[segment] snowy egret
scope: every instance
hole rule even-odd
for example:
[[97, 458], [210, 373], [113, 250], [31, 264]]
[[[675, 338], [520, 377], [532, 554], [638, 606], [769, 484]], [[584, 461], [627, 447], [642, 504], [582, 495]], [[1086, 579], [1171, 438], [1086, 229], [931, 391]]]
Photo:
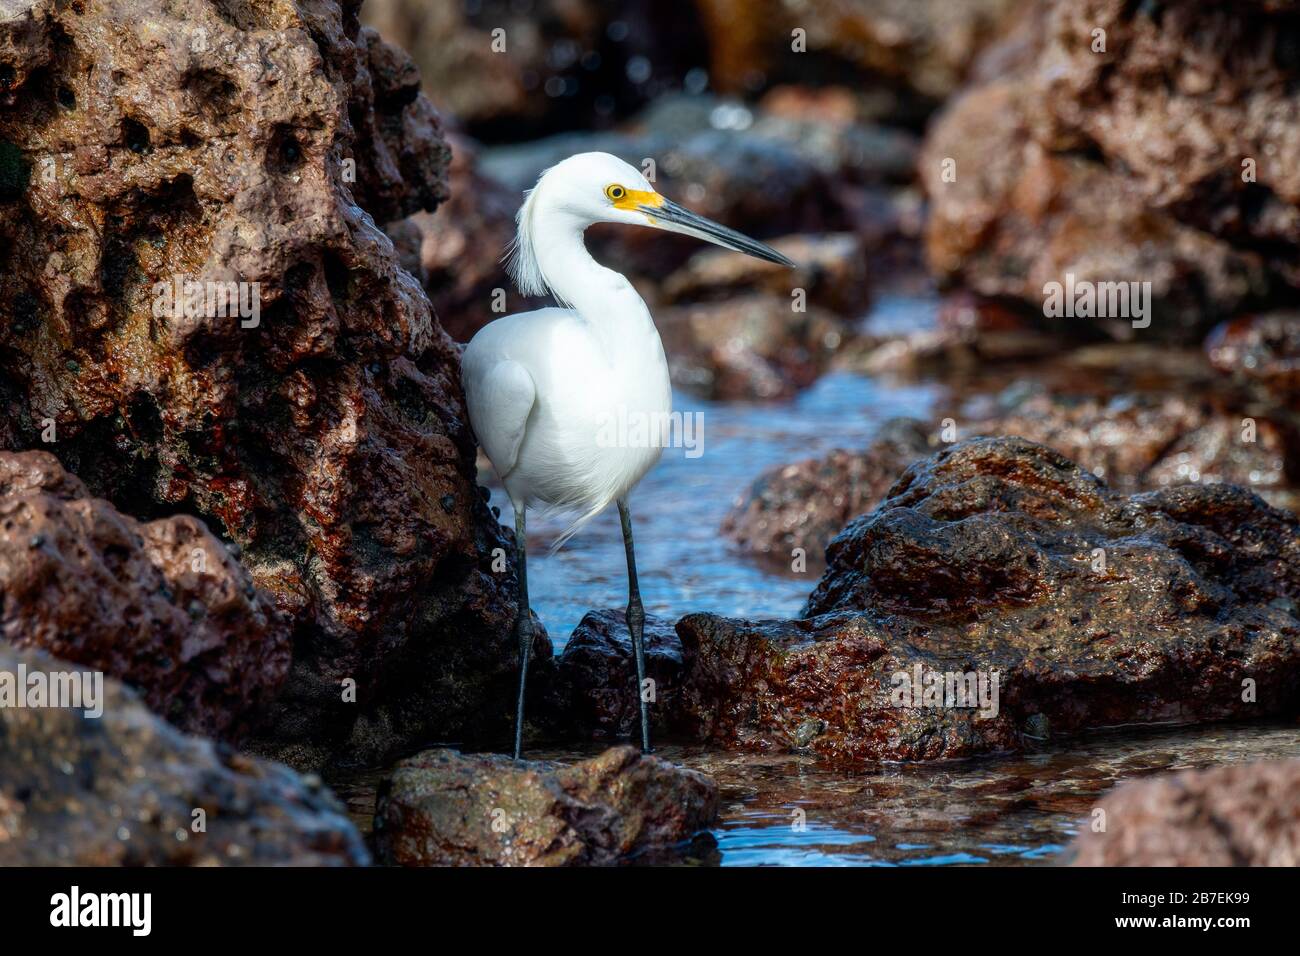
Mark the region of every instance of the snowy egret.
[[[662, 197], [636, 168], [604, 152], [574, 155], [545, 171], [524, 198], [508, 267], [520, 291], [528, 295], [552, 294], [560, 306], [497, 318], [476, 334], [464, 351], [462, 373], [470, 423], [514, 505], [519, 609], [515, 624], [521, 658], [515, 729], [515, 758], [520, 758], [527, 672], [533, 636], [526, 577], [526, 512], [533, 506], [570, 512], [575, 518], [555, 543], [557, 547], [612, 502], [617, 502], [626, 552], [629, 593], [626, 617], [635, 656], [643, 752], [651, 750], [643, 642], [644, 611], [639, 593], [628, 494], [659, 458], [672, 405], [669, 372], [662, 344], [646, 304], [624, 276], [598, 264], [584, 247], [584, 231], [595, 222], [627, 223], [682, 233], [789, 267], [794, 263], [770, 247], [696, 214]], [[613, 422], [632, 423], [632, 428], [610, 429]]]

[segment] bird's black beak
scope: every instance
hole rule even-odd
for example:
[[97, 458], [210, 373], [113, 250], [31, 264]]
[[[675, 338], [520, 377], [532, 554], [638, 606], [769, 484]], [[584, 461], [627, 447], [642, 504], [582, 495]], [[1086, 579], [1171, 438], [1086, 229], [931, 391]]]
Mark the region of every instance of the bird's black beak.
[[767, 261], [793, 268], [796, 264], [779, 252], [767, 245], [691, 211], [665, 198], [659, 206], [641, 205], [637, 209], [650, 218], [650, 225], [659, 228], [692, 236]]

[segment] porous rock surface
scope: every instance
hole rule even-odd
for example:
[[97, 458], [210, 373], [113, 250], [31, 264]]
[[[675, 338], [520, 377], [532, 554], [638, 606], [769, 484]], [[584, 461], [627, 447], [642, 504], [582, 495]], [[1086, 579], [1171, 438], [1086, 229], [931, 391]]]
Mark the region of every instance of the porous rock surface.
[[[1295, 510], [1300, 469], [1296, 462], [1299, 446], [1283, 416], [1256, 419], [1209, 401], [1177, 395], [1121, 394], [1108, 397], [1066, 394], [1031, 388], [1000, 398], [994, 413], [963, 426], [964, 434], [1020, 437], [1049, 446], [1107, 481], [1114, 490], [1130, 493], [1185, 484], [1236, 484], [1248, 488], [1275, 505]], [[883, 425], [881, 435], [859, 451], [836, 449], [823, 456], [768, 469], [738, 498], [721, 528], [745, 550], [760, 557], [787, 562], [796, 547], [816, 563], [832, 538], [852, 519], [875, 508], [909, 464], [933, 450], [940, 426], [901, 418]]]
[[[923, 109], [923, 105], [949, 96], [966, 76], [980, 48], [1001, 33], [1018, 8], [1018, 0], [971, 0], [959, 4], [938, 0], [826, 0], [816, 4], [798, 5], [769, 0], [697, 0], [709, 32], [713, 82], [720, 89], [741, 93], [763, 83], [782, 80], [814, 80], [828, 76], [856, 75], [864, 86], [891, 91], [898, 101], [890, 111], [892, 119], [907, 120]], [[804, 49], [796, 49], [795, 40], [801, 41]]]
[[857, 452], [837, 448], [823, 456], [774, 467], [761, 474], [737, 500], [725, 518], [721, 530], [747, 552], [768, 561], [793, 566], [798, 556], [804, 558], [804, 566], [821, 564], [826, 545], [853, 518], [873, 509], [909, 464], [926, 453], [931, 446], [925, 425], [917, 420], [900, 418], [888, 421], [867, 448]]
[[[828, 547], [828, 567], [798, 621], [743, 621], [696, 613], [678, 622], [685, 664], [674, 720], [697, 737], [757, 747], [806, 748], [830, 760], [931, 759], [1018, 749], [1031, 739], [1122, 725], [1205, 721], [1293, 713], [1300, 702], [1300, 520], [1236, 486], [1183, 486], [1125, 497], [1052, 450], [1021, 439], [969, 439], [912, 465], [877, 509], [851, 523]], [[975, 707], [925, 706], [924, 698], [894, 696], [919, 665], [921, 678], [930, 673], [999, 675], [997, 713], [981, 716]]]
[[[103, 682], [102, 716], [94, 717], [72, 708], [0, 706], [0, 866], [367, 865], [371, 860], [363, 840], [333, 795], [314, 778], [300, 776], [282, 765], [239, 754], [225, 745], [185, 735], [150, 712], [132, 691], [110, 677]], [[0, 675], [58, 675], [83, 668], [37, 651], [18, 650], [0, 641]]]
[[535, 761], [517, 762], [504, 755], [462, 755], [450, 750], [430, 750], [401, 762], [381, 790], [374, 826], [380, 860], [393, 865], [521, 866], [610, 865], [690, 838], [715, 820], [719, 801], [716, 783], [700, 772], [677, 767], [627, 746], [612, 748], [596, 757], [570, 764]]
[[[556, 659], [551, 696], [543, 706], [551, 714], [556, 732], [599, 738], [640, 738], [640, 705], [634, 655], [625, 612], [621, 608], [587, 612]], [[666, 730], [666, 718], [673, 710], [682, 666], [681, 645], [672, 622], [647, 613], [643, 633], [646, 678], [654, 682], [654, 698], [649, 707], [653, 731]]]
[[91, 497], [84, 485], [47, 452], [0, 453], [0, 638], [19, 648], [41, 648], [61, 658], [106, 673], [140, 689], [148, 705], [185, 731], [220, 737], [237, 737], [280, 687], [290, 667], [289, 631], [267, 595], [256, 590], [249, 574], [199, 520], [185, 515], [142, 523], [117, 512], [108, 502]]
[[1131, 4], [1113, 0], [1059, 0], [1031, 7], [1019, 30], [988, 52], [977, 82], [947, 105], [928, 133], [919, 168], [931, 202], [926, 248], [931, 269], [943, 280], [1022, 303], [1041, 317], [1047, 282], [1150, 281], [1153, 306], [1149, 328], [1134, 329], [1129, 317], [1058, 319], [1055, 324], [1076, 334], [1195, 341], [1216, 322], [1240, 311], [1291, 299], [1300, 280], [1295, 263], [1300, 240], [1300, 99], [1295, 80], [1300, 66], [1283, 37], [1292, 35], [1295, 5], [1285, 2]]
[[[0, 21], [0, 310], [0, 439], [13, 448], [44, 447], [121, 511], [145, 520], [185, 511], [242, 548], [241, 560], [290, 620], [295, 660], [264, 748], [303, 764], [322, 763], [338, 752], [373, 761], [425, 731], [467, 736], [503, 732], [511, 719], [513, 571], [492, 571], [492, 551], [509, 548], [477, 489], [455, 346], [438, 326], [416, 279], [405, 271], [379, 224], [435, 207], [446, 195], [447, 148], [409, 58], [358, 24], [355, 2], [164, 3], [159, 0], [19, 0]], [[178, 280], [257, 283], [258, 318], [159, 309], [155, 284]], [[40, 435], [52, 421], [58, 440], [41, 446]]]

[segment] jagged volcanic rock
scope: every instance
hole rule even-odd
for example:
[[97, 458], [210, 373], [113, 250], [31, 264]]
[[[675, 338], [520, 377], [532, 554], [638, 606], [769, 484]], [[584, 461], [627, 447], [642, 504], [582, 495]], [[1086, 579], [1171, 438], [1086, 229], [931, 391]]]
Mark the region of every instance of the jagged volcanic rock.
[[105, 672], [140, 689], [150, 707], [187, 732], [234, 738], [281, 686], [290, 664], [289, 633], [267, 595], [257, 592], [248, 573], [198, 519], [184, 515], [142, 524], [117, 512], [108, 502], [96, 498], [48, 452], [0, 453], [0, 637], [17, 647], [38, 647], [66, 660]]
[[[1108, 398], [1020, 388], [990, 417], [982, 417], [962, 427], [965, 434], [1021, 437], [1047, 445], [1101, 477], [1114, 489], [1129, 493], [1190, 483], [1231, 483], [1251, 489], [1276, 506], [1293, 508], [1298, 499], [1290, 462], [1297, 449], [1288, 429], [1264, 418], [1250, 420], [1208, 401], [1147, 393], [1122, 394]], [[904, 419], [886, 423], [880, 436], [859, 452], [837, 449], [821, 457], [772, 468], [760, 476], [737, 500], [721, 528], [747, 552], [788, 563], [793, 548], [803, 548], [810, 559], [817, 560], [828, 543], [849, 520], [874, 508], [907, 466], [933, 449], [940, 424]]]
[[[799, 620], [751, 622], [691, 614], [678, 623], [685, 661], [677, 718], [688, 731], [706, 738], [758, 747], [805, 747], [831, 760], [932, 759], [1019, 748], [1027, 737], [1082, 733], [1116, 725], [1204, 721], [1294, 712], [1300, 703], [1300, 520], [1233, 486], [1183, 486], [1126, 498], [1050, 449], [1019, 439], [975, 439], [955, 445], [910, 467], [876, 510], [850, 524], [827, 549], [829, 565]], [[919, 666], [923, 683], [929, 673], [999, 676], [997, 712], [981, 718], [974, 707], [930, 707], [922, 696], [894, 696]]]
[[[640, 715], [634, 655], [624, 610], [614, 609], [587, 612], [555, 661], [554, 697], [546, 702], [546, 709], [553, 713], [557, 732], [577, 732], [586, 737], [639, 739]], [[681, 644], [672, 622], [647, 613], [644, 625], [644, 652], [647, 678], [654, 681], [654, 699], [649, 706], [653, 730], [665, 729], [666, 716], [673, 711], [682, 665]]]
[[[0, 341], [0, 436], [11, 447], [45, 447], [118, 509], [142, 520], [190, 512], [242, 548], [242, 561], [293, 622], [294, 666], [265, 747], [299, 763], [319, 763], [335, 752], [370, 761], [423, 732], [489, 736], [510, 726], [512, 571], [493, 572], [492, 551], [510, 548], [477, 490], [455, 346], [437, 325], [416, 279], [401, 269], [391, 243], [376, 225], [436, 206], [446, 195], [447, 148], [408, 57], [359, 26], [353, 2], [228, 7], [209, 3], [24, 1], [0, 26]], [[169, 307], [156, 286], [185, 278], [202, 283], [238, 282], [259, 315]], [[57, 426], [54, 443], [39, 444], [48, 422]]]
[[[103, 682], [102, 716], [91, 717], [74, 708], [0, 706], [0, 866], [364, 865], [370, 862], [364, 843], [337, 800], [313, 778], [304, 778], [277, 764], [236, 753], [227, 746], [184, 735], [146, 709], [133, 692], [111, 678]], [[0, 641], [0, 675], [64, 674], [79, 667], [35, 651], [17, 650]]]
[[709, 777], [624, 746], [613, 748], [596, 757], [568, 765], [541, 761], [517, 762], [505, 755], [461, 755], [449, 750], [427, 751], [400, 763], [380, 792], [375, 825], [378, 854], [384, 863], [407, 866], [534, 866], [607, 865], [692, 837], [716, 818], [719, 797], [716, 785]]
[[[1064, 282], [1067, 274], [1088, 282], [1149, 281], [1155, 306], [1149, 329], [1135, 330], [1124, 318], [1059, 320], [1062, 327], [1083, 335], [1146, 336], [1195, 342], [1213, 323], [1247, 309], [1292, 299], [1300, 280], [1295, 263], [1300, 241], [1300, 97], [1296, 92], [1297, 59], [1274, 37], [1291, 34], [1294, 5], [1263, 2], [1128, 4], [1104, 0], [1043, 4], [1002, 47], [986, 55], [1000, 67], [976, 70], [985, 80], [952, 102], [930, 130], [919, 167], [932, 203], [927, 242], [930, 266], [940, 277], [986, 294], [1019, 299], [1041, 316], [1046, 282]], [[945, 160], [955, 161], [955, 174], [945, 179]]]

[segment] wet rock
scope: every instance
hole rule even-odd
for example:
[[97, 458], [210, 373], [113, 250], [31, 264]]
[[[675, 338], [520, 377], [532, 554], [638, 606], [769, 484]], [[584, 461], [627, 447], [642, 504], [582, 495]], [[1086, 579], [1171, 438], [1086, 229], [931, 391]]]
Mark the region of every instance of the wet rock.
[[[960, 436], [1015, 436], [1046, 445], [1107, 481], [1113, 489], [1127, 493], [1190, 484], [1235, 484], [1252, 490], [1271, 504], [1293, 510], [1300, 501], [1288, 463], [1297, 447], [1286, 428], [1266, 419], [1248, 419], [1211, 401], [1145, 392], [1128, 393], [1110, 397], [1052, 392], [1038, 384], [1022, 385], [1007, 388], [991, 402], [971, 401], [961, 419]], [[721, 530], [754, 555], [789, 562], [793, 548], [802, 548], [811, 564], [817, 564], [826, 545], [849, 520], [873, 509], [908, 465], [932, 450], [940, 424], [901, 419], [887, 423], [881, 436], [860, 451], [835, 450], [823, 456], [769, 469], [736, 500]]]
[[697, 394], [715, 400], [747, 399], [768, 400], [786, 398], [813, 383], [829, 366], [834, 355], [850, 333], [848, 326], [828, 311], [809, 305], [805, 311], [794, 311], [793, 299], [759, 292], [717, 302], [701, 303], [658, 310], [655, 317], [668, 357], [673, 382]]
[[[836, 360], [837, 368], [892, 379], [938, 379], [951, 386], [968, 386], [985, 379], [994, 387], [1006, 381], [1009, 374], [1037, 370], [1044, 359], [1069, 361], [1071, 347], [1079, 345], [1067, 336], [1043, 328], [1043, 322], [1016, 303], [974, 295], [963, 289], [953, 290], [934, 300], [928, 280], [921, 280], [915, 266], [904, 257], [878, 264], [873, 254], [873, 272], [889, 275], [890, 290], [896, 297], [885, 308], [868, 314], [857, 330], [858, 336]], [[1054, 360], [1053, 369], [1065, 363]]]
[[368, 0], [361, 12], [362, 20], [395, 44], [410, 51], [425, 79], [427, 91], [438, 107], [452, 113], [474, 135], [489, 138], [534, 138], [539, 134], [623, 115], [663, 90], [680, 85], [686, 70], [706, 59], [691, 0], [665, 0], [612, 4], [594, 0], [536, 0], [525, 5], [507, 0], [485, 0], [475, 3], [426, 3], [421, 0]]
[[1103, 833], [1084, 827], [1071, 848], [1074, 866], [1300, 866], [1300, 761], [1293, 760], [1244, 764], [1185, 771], [1123, 785], [1099, 803], [1107, 823]]
[[[600, 610], [586, 613], [556, 661], [556, 684], [559, 690], [555, 708], [556, 721], [569, 731], [596, 738], [640, 738], [640, 710], [633, 650], [624, 610]], [[654, 702], [649, 706], [654, 730], [664, 729], [663, 717], [673, 709], [682, 664], [681, 646], [672, 622], [647, 614], [643, 631], [646, 678], [654, 681]]]
[[[729, 92], [752, 91], [774, 81], [816, 82], [833, 76], [838, 83], [853, 76], [860, 85], [888, 90], [893, 101], [877, 108], [882, 118], [918, 123], [930, 105], [947, 97], [961, 82], [980, 48], [998, 35], [1019, 6], [1015, 0], [985, 0], [956, 4], [935, 0], [914, 3], [907, 0], [840, 0], [798, 7], [769, 0], [757, 3], [728, 0], [699, 0], [710, 39], [711, 77], [716, 87]], [[801, 30], [805, 50], [794, 49], [795, 29]]]
[[807, 565], [820, 566], [827, 543], [853, 518], [874, 508], [907, 466], [930, 450], [930, 439], [923, 424], [912, 419], [894, 419], [882, 425], [882, 434], [860, 453], [837, 449], [822, 457], [773, 468], [758, 477], [723, 520], [722, 531], [746, 551], [773, 562], [790, 565], [797, 549], [801, 549]]
[[805, 301], [851, 319], [865, 311], [870, 302], [870, 286], [861, 241], [852, 233], [835, 233], [817, 236], [793, 236], [772, 240], [770, 244], [797, 264], [797, 270], [723, 249], [703, 249], [663, 282], [661, 293], [667, 304], [721, 300], [750, 291], [760, 291], [791, 298], [797, 288], [803, 290]]
[[[301, 777], [283, 766], [240, 754], [220, 744], [185, 735], [148, 711], [134, 693], [112, 678], [103, 681], [103, 716], [91, 718], [76, 708], [0, 706], [0, 866], [366, 865], [370, 855], [337, 800], [315, 780]], [[0, 675], [62, 675], [77, 667], [39, 652], [18, 650], [0, 641]]]
[[[1084, 339], [1105, 335], [1128, 340], [1138, 335], [1193, 342], [1216, 316], [1248, 307], [1267, 291], [1268, 273], [1257, 255], [1196, 229], [1147, 204], [1131, 179], [1076, 154], [1054, 154], [1028, 138], [1025, 93], [1010, 80], [977, 89], [958, 99], [934, 124], [919, 166], [931, 203], [926, 235], [927, 261], [938, 278], [985, 296], [1017, 300], [1041, 316], [1044, 327]], [[1083, 290], [1081, 283], [1150, 282], [1150, 297], [1141, 299], [1148, 313], [1139, 317], [1131, 303], [1124, 315], [1049, 318], [1044, 314], [1050, 282]], [[945, 160], [955, 161], [956, 181], [943, 182]]]
[[1281, 506], [1291, 503], [1294, 491], [1286, 470], [1289, 442], [1283, 429], [1262, 418], [1249, 428], [1243, 417], [1211, 399], [1141, 392], [1108, 397], [1053, 395], [1043, 389], [1028, 389], [992, 419], [976, 424], [972, 430], [979, 434], [1020, 436], [1049, 446], [1105, 480], [1116, 490], [1128, 493], [1185, 484], [1232, 484], [1242, 486]]
[[107, 673], [139, 689], [150, 707], [187, 732], [230, 738], [238, 736], [283, 683], [290, 664], [289, 632], [267, 595], [257, 592], [248, 573], [200, 521], [187, 515], [141, 523], [117, 512], [109, 503], [95, 498], [47, 452], [0, 453], [0, 637], [19, 648], [41, 648], [65, 660]]
[[[927, 240], [928, 259], [938, 276], [986, 295], [1005, 295], [1041, 310], [1047, 282], [1150, 281], [1154, 305], [1150, 329], [1136, 330], [1123, 321], [1072, 320], [1076, 332], [1196, 341], [1216, 320], [1293, 297], [1297, 283], [1295, 250], [1300, 239], [1300, 138], [1296, 138], [1295, 62], [1270, 37], [1288, 30], [1289, 12], [1266, 4], [1215, 5], [1213, 14], [1189, 0], [1136, 7], [1093, 0], [1083, 3], [1054, 2], [1007, 42], [1013, 53], [1001, 58], [1004, 72], [959, 97], [931, 129], [919, 165], [933, 205]], [[1097, 30], [1105, 34], [1106, 51], [1092, 51]], [[1242, 62], [1252, 63], [1250, 82], [1241, 81]], [[944, 175], [947, 160], [955, 161], [955, 177]]]
[[[334, 2], [247, 8], [236, 24], [215, 8], [169, 6], [156, 0], [68, 5], [39, 0], [0, 24], [0, 65], [13, 73], [0, 112], [0, 141], [13, 146], [28, 175], [21, 193], [0, 204], [0, 314], [24, 317], [0, 328], [0, 416], [15, 447], [46, 447], [117, 509], [145, 521], [186, 510], [241, 547], [241, 560], [292, 621], [294, 665], [265, 747], [303, 763], [321, 763], [337, 752], [368, 762], [427, 732], [467, 737], [506, 731], [512, 710], [512, 572], [492, 572], [493, 549], [511, 550], [477, 490], [455, 346], [433, 319], [427, 299], [377, 225], [434, 207], [446, 196], [447, 147], [411, 62]], [[249, 314], [169, 304], [155, 284], [187, 280], [202, 283], [242, 282]], [[47, 446], [40, 437], [51, 421], [58, 439]], [[140, 44], [142, 22], [152, 24], [151, 43]]]
[[613, 748], [596, 757], [571, 764], [536, 761], [516, 762], [504, 755], [461, 755], [449, 750], [431, 750], [401, 762], [380, 792], [375, 824], [376, 842], [382, 862], [405, 866], [549, 866], [614, 864], [666, 845], [685, 841], [714, 821], [718, 808], [718, 789], [711, 779], [700, 772], [682, 769], [626, 746]]
[[1219, 325], [1206, 340], [1205, 348], [1211, 362], [1217, 369], [1254, 386], [1273, 404], [1294, 412], [1300, 407], [1300, 312], [1283, 311], [1238, 319]]
[[[875, 511], [851, 523], [827, 548], [828, 567], [799, 620], [749, 622], [697, 613], [678, 622], [686, 669], [678, 696], [679, 726], [702, 738], [760, 748], [791, 748], [799, 740], [820, 757], [840, 761], [958, 757], [1025, 747], [1022, 730], [1036, 713], [1046, 717], [1054, 739], [1127, 724], [1186, 723], [1292, 713], [1300, 701], [1300, 520], [1233, 486], [1182, 486], [1125, 498], [1057, 453], [1019, 438], [964, 441], [910, 467]], [[802, 730], [811, 719], [825, 724], [816, 736]], [[923, 695], [940, 673], [939, 698]]]

